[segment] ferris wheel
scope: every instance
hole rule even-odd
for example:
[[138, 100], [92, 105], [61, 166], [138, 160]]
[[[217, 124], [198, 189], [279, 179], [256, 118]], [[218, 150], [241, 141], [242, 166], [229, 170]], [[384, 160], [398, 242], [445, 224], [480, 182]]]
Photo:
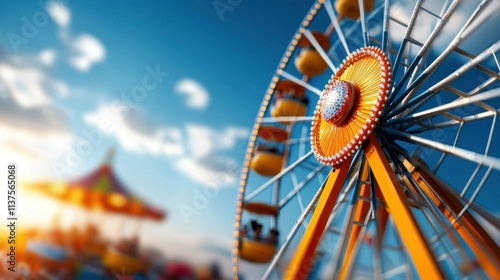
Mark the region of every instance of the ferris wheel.
[[234, 232], [233, 265], [234, 279], [242, 279], [248, 271], [260, 271], [262, 279], [406, 279], [481, 278], [500, 279], [500, 253], [498, 236], [500, 232], [500, 135], [497, 119], [500, 109], [500, 33], [493, 29], [500, 16], [500, 1], [344, 0], [320, 1], [314, 3], [291, 40], [264, 95], [249, 141], [238, 192]]

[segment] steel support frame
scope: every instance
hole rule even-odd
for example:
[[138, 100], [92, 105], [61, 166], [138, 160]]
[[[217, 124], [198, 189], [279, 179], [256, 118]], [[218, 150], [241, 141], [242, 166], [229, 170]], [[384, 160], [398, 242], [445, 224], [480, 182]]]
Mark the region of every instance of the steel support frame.
[[419, 186], [427, 195], [430, 199], [450, 222], [455, 229], [476, 255], [478, 263], [492, 279], [500, 279], [500, 271], [492, 260], [492, 257], [498, 263], [500, 263], [500, 250], [497, 244], [467, 210], [460, 218], [460, 222], [456, 221], [455, 215], [461, 212], [464, 206], [457, 197], [450, 192], [429, 175], [429, 170], [422, 166], [416, 168], [411, 162], [405, 161], [406, 166]]
[[325, 231], [329, 219], [348, 174], [352, 158], [344, 161], [344, 162], [330, 173], [329, 177], [325, 185], [322, 193], [307, 229], [302, 239], [286, 272], [285, 279], [294, 279], [299, 280], [306, 279], [314, 263], [316, 257], [315, 255], [317, 246], [318, 246]]

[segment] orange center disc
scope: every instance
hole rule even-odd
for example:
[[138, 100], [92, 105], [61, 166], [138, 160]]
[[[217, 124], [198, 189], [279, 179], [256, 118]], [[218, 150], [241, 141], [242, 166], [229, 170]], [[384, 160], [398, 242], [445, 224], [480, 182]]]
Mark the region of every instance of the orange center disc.
[[316, 107], [311, 134], [311, 145], [316, 158], [323, 164], [336, 166], [353, 154], [363, 143], [376, 126], [390, 90], [392, 72], [390, 62], [383, 51], [375, 47], [365, 47], [350, 54], [344, 63], [326, 86]]

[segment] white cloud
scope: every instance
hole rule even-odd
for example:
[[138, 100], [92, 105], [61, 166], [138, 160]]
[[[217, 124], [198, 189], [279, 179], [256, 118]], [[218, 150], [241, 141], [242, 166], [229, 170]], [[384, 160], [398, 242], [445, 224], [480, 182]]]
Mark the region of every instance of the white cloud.
[[49, 14], [56, 24], [63, 28], [65, 28], [69, 26], [71, 19], [71, 13], [67, 6], [60, 2], [56, 1], [49, 1], [46, 5]]
[[188, 124], [186, 127], [186, 131], [189, 138], [188, 141], [188, 146], [190, 149], [191, 155], [196, 158], [202, 158], [213, 152], [213, 150], [229, 150], [235, 147], [237, 141], [247, 138], [249, 134], [249, 130], [247, 128], [233, 127], [226, 127], [220, 132], [212, 129], [206, 126], [195, 124]]
[[217, 188], [234, 184], [236, 182], [238, 174], [237, 168], [238, 166], [236, 162], [232, 159], [219, 157], [214, 160], [214, 158], [196, 159], [198, 158], [182, 157], [175, 164], [176, 169], [183, 173], [186, 176], [203, 186], [210, 187], [215, 187]]
[[89, 124], [97, 127], [105, 133], [111, 134], [116, 137], [123, 147], [131, 152], [142, 153], [150, 153], [155, 155], [178, 156], [183, 155], [184, 151], [181, 139], [181, 134], [180, 130], [176, 128], [156, 127], [150, 124], [135, 113], [126, 108], [110, 105], [100, 107], [97, 111], [89, 113], [84, 116], [84, 120]]
[[86, 72], [95, 64], [101, 62], [105, 59], [106, 53], [105, 49], [103, 45], [99, 40], [92, 36], [87, 34], [79, 36], [70, 43], [71, 48], [74, 54], [70, 57], [69, 63], [78, 70], [82, 72]]
[[[2, 84], [4, 77], [4, 73], [0, 71], [0, 154], [2, 154], [0, 161], [11, 162], [15, 162], [25, 170], [29, 170], [23, 178], [27, 180], [34, 178], [50, 177], [51, 171], [47, 161], [53, 160], [59, 156], [64, 154], [73, 141], [73, 137], [65, 120], [65, 116], [58, 108], [46, 103], [30, 104], [33, 106], [23, 106], [24, 99], [15, 98], [19, 93], [16, 88], [8, 87]], [[6, 67], [3, 63], [1, 67]]]
[[238, 175], [238, 162], [224, 155], [223, 153], [235, 148], [238, 141], [248, 138], [249, 129], [236, 127], [227, 127], [219, 131], [213, 129], [209, 127], [197, 124], [188, 124], [184, 129], [176, 127], [165, 127], [157, 126], [146, 120], [139, 113], [115, 104], [100, 107], [95, 111], [84, 115], [84, 119], [87, 123], [116, 138], [122, 146], [130, 152], [139, 153], [146, 153], [165, 156], [171, 159], [175, 168], [188, 178], [204, 186], [219, 187], [227, 186], [235, 183]]
[[70, 89], [68, 85], [62, 81], [47, 75], [42, 65], [50, 67], [56, 54], [53, 50], [46, 50], [35, 56], [20, 57], [20, 56], [14, 57], [8, 61], [0, 61], [0, 87], [4, 88], [4, 91], [0, 91], [3, 94], [10, 97], [19, 106], [27, 108], [31, 107], [44, 106], [52, 103], [51, 95], [56, 94], [64, 97], [69, 95]]
[[44, 85], [46, 77], [43, 72], [31, 66], [16, 66], [3, 63], [0, 63], [0, 74], [1, 80], [10, 95], [16, 102], [18, 104], [23, 107], [29, 107], [38, 106], [50, 103], [50, 100], [45, 92]]
[[200, 110], [204, 109], [208, 106], [209, 102], [209, 96], [208, 92], [201, 84], [194, 80], [190, 79], [183, 79], [176, 84], [175, 90], [178, 94], [182, 95], [186, 95], [186, 105], [191, 108]]
[[70, 91], [69, 86], [65, 83], [61, 81], [58, 80], [54, 80], [52, 83], [52, 87], [59, 96], [65, 97], [69, 96]]
[[49, 67], [54, 65], [55, 59], [56, 61], [57, 54], [54, 50], [50, 49], [45, 49], [47, 50], [43, 50], [38, 56], [38, 59], [41, 64]]
[[60, 38], [70, 52], [68, 60], [68, 63], [77, 70], [82, 72], [86, 72], [90, 70], [94, 64], [104, 61], [106, 54], [105, 46], [95, 37], [89, 34], [83, 34], [76, 36], [72, 36], [71, 32], [68, 27], [71, 21], [71, 11], [65, 4], [55, 1], [49, 1], [46, 5], [49, 15], [60, 28]]
[[238, 163], [232, 159], [221, 155], [222, 152], [234, 149], [239, 141], [247, 138], [249, 134], [249, 130], [245, 128], [233, 127], [227, 127], [220, 131], [214, 130], [209, 127], [197, 124], [186, 124], [187, 143], [189, 155], [180, 159], [175, 163], [175, 167], [186, 176], [204, 186], [213, 187], [221, 187], [231, 185], [236, 182], [238, 174]]

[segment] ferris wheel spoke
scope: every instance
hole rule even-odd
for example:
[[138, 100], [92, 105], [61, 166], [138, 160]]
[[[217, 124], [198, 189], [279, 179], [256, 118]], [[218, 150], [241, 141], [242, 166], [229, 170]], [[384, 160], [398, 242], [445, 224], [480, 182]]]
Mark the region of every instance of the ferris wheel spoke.
[[[447, 153], [443, 153], [437, 162], [435, 167], [433, 170], [434, 173], [437, 173], [441, 165], [444, 161], [448, 154]], [[453, 147], [456, 147], [463, 128], [464, 126], [462, 122], [459, 126], [453, 143]]]
[[[420, 47], [420, 49], [416, 56], [414, 60], [410, 65], [408, 69], [405, 73], [403, 77], [398, 83], [394, 90], [394, 96], [398, 94], [401, 89], [406, 82], [409, 77], [410, 79], [410, 84], [414, 82], [417, 76], [419, 64], [421, 64], [423, 58], [426, 57], [431, 48], [445, 26], [451, 16], [452, 16], [461, 0], [455, 0], [448, 8], [445, 13], [441, 15], [437, 15], [421, 6], [421, 3], [417, 3], [418, 9], [424, 10], [424, 11], [438, 19], [437, 23], [425, 43], [421, 43], [409, 36], [407, 38], [405, 35], [405, 39], [414, 44]], [[407, 30], [407, 35], [409, 35], [408, 31], [412, 32], [414, 27], [415, 22], [409, 22], [413, 23], [408, 26], [410, 26]], [[405, 97], [404, 95], [400, 95], [400, 103]], [[444, 11], [446, 3], [445, 3], [442, 8]], [[395, 105], [400, 104], [397, 102], [392, 103]], [[419, 14], [415, 13], [415, 18]], [[403, 42], [402, 46], [407, 44]], [[395, 67], [399, 66], [397, 63]], [[388, 101], [392, 102], [392, 99]]]
[[[400, 61], [404, 56], [405, 52], [407, 52], [407, 44], [409, 41], [418, 16], [420, 11], [423, 0], [418, 0], [416, 3], [408, 24], [407, 26], [402, 22], [394, 18], [392, 19], [402, 25], [407, 27], [405, 34], [399, 48], [394, 64], [394, 69], [393, 73], [397, 73], [399, 69], [400, 65], [405, 65]], [[400, 81], [389, 97], [387, 104], [390, 105], [404, 83], [405, 77]], [[410, 71], [412, 69], [405, 71], [405, 76]], [[414, 60], [421, 60], [418, 56]], [[408, 53], [408, 61], [410, 55]], [[410, 65], [406, 65], [406, 67], [410, 67]], [[415, 66], [417, 64], [412, 64]]]
[[[459, 265], [452, 255], [454, 253], [459, 253], [463, 259], [469, 259], [465, 253], [465, 249], [453, 233], [453, 219], [457, 213], [450, 209], [449, 204], [433, 203], [437, 201], [447, 201], [442, 198], [437, 198], [434, 192], [426, 182], [429, 182], [424, 180], [417, 181], [412, 174], [416, 170], [410, 171], [407, 166], [415, 167], [407, 162], [403, 163], [391, 146], [387, 146], [388, 156], [395, 163], [396, 171], [400, 176], [400, 183], [407, 186], [408, 196], [415, 201], [419, 201], [420, 208], [432, 229], [435, 235], [430, 240], [429, 244], [433, 247], [435, 252], [443, 248], [445, 252], [450, 252], [450, 254], [445, 253], [435, 257], [438, 262], [444, 261], [448, 262], [451, 266], [458, 267]], [[437, 212], [440, 211], [449, 218], [449, 222], [446, 218]], [[389, 143], [381, 136], [381, 140], [387, 145]], [[445, 230], [440, 231], [441, 228]]]
[[[429, 223], [435, 235], [430, 240], [430, 244], [433, 244], [439, 248], [444, 248], [446, 252], [451, 252], [455, 250], [460, 253], [465, 252], [465, 248], [460, 243], [452, 231], [453, 225], [452, 218], [458, 214], [451, 209], [450, 204], [436, 203], [438, 201], [445, 201], [445, 198], [439, 197], [427, 182], [423, 180], [417, 181], [411, 172], [415, 172], [415, 167], [409, 161], [403, 162], [390, 147], [388, 151], [391, 155], [392, 160], [396, 163], [397, 172], [402, 175], [402, 184], [408, 186], [409, 196], [418, 201], [421, 206], [420, 209]], [[449, 261], [452, 266], [459, 267], [455, 259], [442, 254], [443, 260]], [[463, 259], [468, 257], [464, 254], [462, 254]], [[449, 220], [445, 219], [444, 215], [448, 216]], [[414, 168], [410, 172], [409, 168]], [[445, 236], [449, 239], [444, 240]], [[439, 256], [435, 259], [439, 260]]]
[[370, 37], [367, 30], [366, 23], [366, 19], [364, 5], [364, 1], [362, 0], [358, 0], [358, 4], [360, 13], [360, 19], [363, 36], [363, 38], [364, 46], [367, 47], [368, 46], [369, 38]]
[[[485, 11], [488, 5], [489, 0], [484, 0], [472, 14], [462, 28], [455, 37], [447, 48], [425, 69], [422, 72], [407, 88], [404, 92], [398, 95], [396, 99], [391, 102], [388, 107], [388, 111], [394, 110], [404, 99], [411, 100], [410, 99], [419, 87], [438, 67], [451, 53], [457, 49], [459, 44], [465, 40], [470, 35], [472, 30], [484, 22], [489, 14], [478, 16]], [[408, 105], [409, 102], [401, 106], [407, 108], [415, 104]], [[454, 79], [451, 74], [448, 79]], [[396, 114], [390, 113], [391, 117]], [[484, 55], [484, 51], [483, 53], [477, 57]], [[433, 93], [433, 90], [427, 92]], [[490, 10], [489, 13], [494, 12]], [[403, 110], [396, 110], [400, 112]]]
[[[442, 188], [444, 192], [449, 193], [451, 197], [455, 197], [459, 200], [461, 204], [470, 204], [469, 208], [473, 210], [476, 214], [498, 229], [500, 229], [500, 218], [492, 214], [485, 209], [480, 205], [474, 202], [470, 203], [470, 199], [466, 197], [453, 188], [443, 181], [432, 172], [424, 172], [425, 176], [427, 176], [429, 181], [433, 181]], [[416, 165], [418, 164], [413, 164]]]
[[291, 117], [266, 117], [262, 118], [262, 122], [260, 122], [264, 124], [267, 123], [290, 123], [307, 122], [311, 122], [314, 118], [314, 116], [295, 116]]
[[418, 122], [414, 124], [421, 126], [421, 128], [417, 128], [410, 130], [406, 130], [407, 133], [412, 134], [416, 134], [420, 133], [434, 129], [445, 128], [453, 126], [466, 124], [471, 122], [493, 117], [500, 112], [500, 108], [495, 111], [488, 111], [468, 116], [460, 118], [459, 120], [455, 120], [455, 119], [432, 124], [430, 125]]
[[478, 153], [461, 148], [455, 147], [438, 142], [395, 130], [387, 128], [382, 128], [382, 132], [383, 131], [404, 141], [416, 144], [420, 144], [436, 150], [450, 154], [469, 161], [477, 163], [482, 165], [491, 166], [496, 170], [500, 170], [500, 159], [486, 155]]
[[308, 83], [308, 82], [302, 80], [292, 75], [287, 72], [282, 70], [278, 70], [278, 74], [284, 78], [289, 80], [303, 87], [320, 96], [322, 95], [322, 91]]
[[336, 15], [331, 0], [326, 0], [324, 5], [330, 19], [334, 27], [345, 50], [347, 54], [350, 54], [350, 51], [346, 41], [346, 37], [345, 37], [344, 33], [340, 27], [339, 20]]
[[387, 224], [388, 216], [388, 212], [385, 206], [380, 205], [379, 200], [383, 200], [382, 196], [376, 189], [375, 178], [372, 171], [370, 169], [370, 182], [372, 182], [370, 186], [371, 188], [371, 205], [376, 229], [374, 235], [374, 241], [375, 253], [373, 254], [374, 260], [374, 275], [382, 275], [384, 266], [384, 262], [382, 252], [383, 239], [385, 234]]
[[284, 141], [284, 144], [287, 145], [292, 145], [297, 144], [308, 143], [310, 142], [310, 138], [308, 137], [303, 137], [301, 138], [294, 138]]
[[[433, 117], [444, 112], [450, 111], [450, 110], [466, 106], [472, 104], [477, 104], [481, 102], [500, 97], [500, 88], [496, 88], [488, 91], [464, 98], [460, 98], [456, 100], [446, 104], [439, 106], [423, 111], [401, 118], [396, 119], [392, 119], [387, 122], [388, 125], [392, 125], [398, 123], [414, 122], [418, 120], [428, 119]], [[495, 112], [496, 110], [490, 106], [486, 107], [491, 111]], [[482, 105], [485, 106], [484, 102]]]
[[289, 172], [294, 169], [301, 163], [303, 162], [313, 154], [313, 151], [310, 151], [302, 157], [285, 168], [265, 183], [263, 184], [251, 193], [244, 198], [245, 201], [252, 200], [255, 196], [259, 194], [266, 189], [271, 186]]
[[363, 200], [370, 195], [370, 188], [371, 182], [368, 182], [369, 172], [367, 163], [363, 160], [358, 169], [358, 174], [362, 174], [360, 180], [357, 180], [346, 214], [347, 217], [344, 234], [341, 238], [341, 244], [344, 244], [337, 255], [337, 260], [343, 259], [342, 265], [336, 278], [345, 279], [352, 278], [352, 270], [354, 265], [356, 253], [360, 245], [360, 240], [362, 240], [368, 223], [373, 213], [373, 209], [370, 204], [370, 201]]
[[[468, 211], [469, 206], [474, 205], [473, 197], [465, 206], [459, 201], [459, 196], [450, 192], [440, 183], [434, 180], [426, 169], [421, 167], [415, 167], [416, 165], [407, 161], [404, 166], [411, 169], [412, 176], [415, 186], [419, 186], [418, 190], [427, 198], [427, 203], [436, 207], [427, 207], [437, 213], [438, 209], [442, 212], [443, 216], [436, 213], [436, 217], [443, 217], [444, 222], [439, 224], [444, 231], [440, 234], [431, 239], [431, 242], [438, 240], [447, 234], [450, 237], [454, 247], [448, 247], [446, 251], [459, 253], [462, 258], [472, 261], [465, 253], [465, 249], [452, 233], [456, 231], [471, 248], [474, 252], [482, 266], [492, 278], [497, 278], [498, 274], [497, 268], [500, 264], [500, 253], [494, 249], [497, 246], [495, 242]], [[491, 172], [490, 166], [472, 197], [478, 193]], [[455, 262], [452, 257], [450, 261]], [[457, 263], [453, 263], [456, 267]], [[419, 178], [418, 180], [413, 178]]]
[[277, 205], [278, 209], [280, 209], [286, 205], [299, 191], [303, 188], [316, 176], [326, 167], [322, 165], [320, 165], [310, 172], [303, 181], [294, 185], [294, 189], [288, 193], [285, 197], [280, 200]]
[[273, 258], [270, 264], [262, 278], [263, 279], [269, 279], [270, 276], [277, 264], [281, 259], [284, 253], [290, 245], [294, 238], [296, 234], [306, 219], [309, 214], [314, 208], [318, 201], [320, 197], [328, 178], [327, 178], [322, 185], [317, 191], [311, 201], [306, 208], [299, 217], [291, 230], [285, 240], [285, 241]]
[[390, 12], [390, 5], [389, 0], [384, 0], [384, 9], [383, 18], [382, 35], [382, 39], [381, 46], [383, 51], [386, 52], [387, 49], [389, 44], [389, 34]]
[[331, 60], [323, 49], [319, 43], [310, 31], [311, 30], [307, 29], [304, 34], [316, 50], [334, 73], [336, 73], [338, 69], [336, 68]]
[[[385, 272], [383, 275], [383, 279], [388, 279], [402, 273], [405, 273], [405, 279], [414, 279], [411, 269], [410, 265], [411, 261], [409, 259], [409, 254], [405, 246], [404, 246], [400, 236], [396, 234], [394, 240], [395, 238], [396, 245], [395, 250], [400, 252], [401, 256], [403, 260], [403, 265], [401, 265]], [[396, 228], [396, 226], [393, 218], [390, 216], [389, 222], [392, 228]]]
[[464, 206], [462, 210], [458, 215], [457, 219], [456, 219], [451, 223], [453, 224], [459, 219], [475, 200], [480, 191], [483, 187], [490, 174], [493, 169], [493, 164], [489, 165], [487, 170], [483, 176], [483, 177], [476, 188], [475, 189], [470, 199], [466, 205]]
[[[293, 188], [295, 191], [295, 195], [296, 193], [299, 205], [299, 206], [302, 212], [305, 210], [305, 209], [302, 197], [299, 191], [298, 192], [298, 187], [299, 183], [296, 175], [294, 171], [291, 172], [291, 177]], [[307, 225], [307, 220], [305, 223], [306, 227]]]
[[388, 108], [388, 113], [384, 119], [387, 120], [405, 111], [406, 115], [410, 114], [419, 108], [423, 104], [429, 100], [429, 98], [435, 95], [442, 89], [446, 87], [451, 83], [468, 71], [475, 67], [489, 57], [494, 53], [500, 50], [500, 40], [496, 42], [490, 47], [486, 49], [473, 59], [466, 63], [461, 67], [436, 84], [417, 96], [416, 96], [411, 99], [406, 103], [395, 109]]
[[[474, 120], [478, 120], [485, 117], [490, 117], [495, 115], [498, 110], [488, 104], [481, 101], [478, 101], [473, 104], [486, 110], [486, 112], [479, 113], [474, 115], [464, 116], [463, 114], [459, 116], [453, 114], [449, 112], [442, 112], [442, 115], [446, 118], [452, 119], [449, 121], [445, 121], [438, 124], [434, 124], [430, 126], [424, 124], [426, 119], [430, 121], [432, 118], [424, 118], [414, 119], [414, 121], [406, 123], [400, 130], [406, 130], [413, 125], [416, 124], [429, 129], [433, 127], [437, 127], [441, 125], [444, 127], [452, 125], [460, 124], [466, 122]], [[456, 99], [455, 101], [461, 100], [461, 98], [466, 98], [477, 95], [484, 88], [491, 84], [490, 81], [492, 80], [496, 81], [497, 79], [493, 77], [478, 87], [474, 89], [468, 93], [465, 93], [457, 89], [453, 88], [449, 86], [445, 87], [446, 90], [459, 96], [460, 98]], [[467, 110], [462, 110], [462, 112], [467, 112]], [[388, 123], [392, 122], [394, 120], [390, 120]], [[439, 97], [438, 95], [435, 97]]]

